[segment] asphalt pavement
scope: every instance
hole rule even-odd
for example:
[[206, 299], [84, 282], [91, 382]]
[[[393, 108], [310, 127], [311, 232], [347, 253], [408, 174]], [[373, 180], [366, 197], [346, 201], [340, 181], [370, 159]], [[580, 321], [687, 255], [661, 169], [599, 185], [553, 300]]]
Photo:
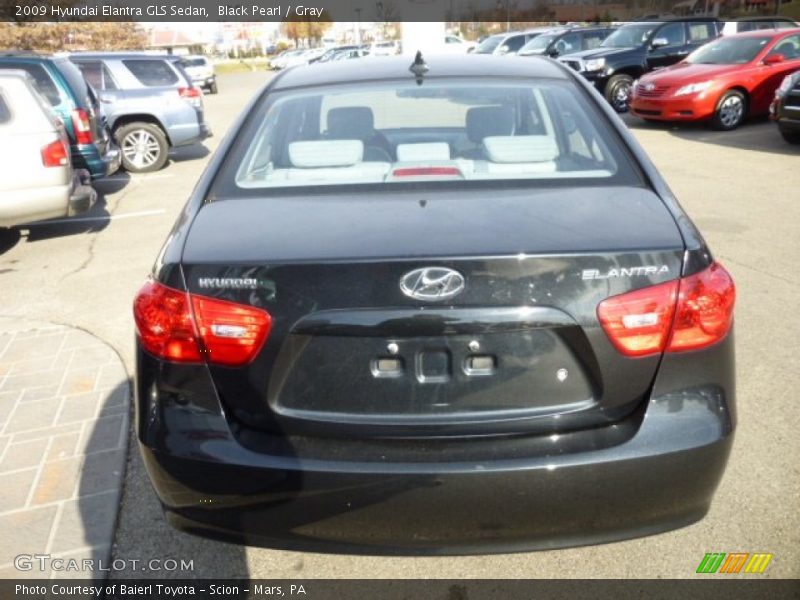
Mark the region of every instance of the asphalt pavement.
[[[736, 320], [739, 424], [731, 460], [708, 517], [697, 524], [666, 534], [600, 546], [544, 552], [462, 557], [376, 557], [314, 554], [242, 547], [205, 540], [175, 531], [166, 525], [134, 444], [129, 455], [113, 556], [126, 561], [169, 558], [193, 561], [193, 571], [143, 572], [131, 566], [111, 576], [271, 577], [486, 578], [625, 577], [692, 577], [705, 552], [769, 552], [775, 555], [763, 577], [800, 577], [800, 414], [794, 404], [800, 384], [800, 321], [796, 314], [800, 289], [800, 147], [785, 144], [771, 122], [756, 120], [731, 133], [713, 132], [702, 125], [676, 127], [646, 124], [624, 117], [708, 241], [716, 256], [735, 276], [738, 294]], [[155, 174], [129, 176], [123, 172], [98, 185], [102, 200], [94, 210], [80, 219], [37, 225], [0, 238], [0, 317], [20, 318], [81, 328], [117, 351], [129, 373], [133, 371], [133, 327], [130, 304], [213, 149], [248, 99], [269, 79], [267, 72], [221, 75], [218, 95], [205, 97], [208, 119], [216, 135], [203, 145], [174, 151], [170, 164]]]

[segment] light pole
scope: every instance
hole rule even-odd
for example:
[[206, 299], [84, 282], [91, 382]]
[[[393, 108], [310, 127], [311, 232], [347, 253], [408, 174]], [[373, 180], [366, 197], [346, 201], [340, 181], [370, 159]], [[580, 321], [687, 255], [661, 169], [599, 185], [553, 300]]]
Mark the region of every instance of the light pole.
[[357, 20], [355, 28], [355, 44], [360, 47], [361, 43], [360, 17], [362, 9], [360, 8], [355, 8], [354, 11], [356, 14]]
[[499, 10], [502, 9], [504, 3], [505, 4], [506, 14], [506, 32], [510, 31], [510, 0], [497, 0], [496, 8]]

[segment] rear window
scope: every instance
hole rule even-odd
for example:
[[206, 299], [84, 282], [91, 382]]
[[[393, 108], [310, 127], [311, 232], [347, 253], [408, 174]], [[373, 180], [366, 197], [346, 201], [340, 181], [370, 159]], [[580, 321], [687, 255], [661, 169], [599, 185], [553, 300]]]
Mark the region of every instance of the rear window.
[[205, 58], [189, 58], [185, 59], [181, 59], [181, 63], [183, 67], [201, 67], [206, 66], [207, 62]]
[[601, 113], [571, 84], [551, 82], [531, 84], [476, 82], [427, 82], [419, 87], [412, 82], [335, 86], [320, 90], [274, 94], [259, 108], [250, 126], [239, 134], [236, 149], [229, 156], [221, 180], [226, 187], [222, 194], [269, 188], [357, 185], [399, 186], [407, 182], [424, 185], [433, 181], [470, 185], [485, 181], [557, 181], [594, 180], [618, 183], [636, 176], [619, 142], [607, 126]]
[[11, 119], [11, 114], [10, 109], [3, 96], [0, 92], [0, 124], [8, 123]]
[[78, 101], [79, 106], [86, 107], [92, 106], [91, 94], [89, 87], [80, 70], [69, 60], [64, 59], [56, 62], [56, 66], [66, 81]]
[[44, 67], [40, 64], [31, 63], [22, 61], [4, 61], [0, 64], [0, 68], [9, 69], [16, 69], [23, 70], [30, 74], [34, 80], [36, 88], [43, 97], [46, 98], [51, 106], [57, 106], [62, 103], [62, 98], [57, 86], [50, 75]]
[[139, 82], [148, 87], [168, 86], [173, 85], [179, 81], [179, 78], [175, 71], [163, 60], [155, 59], [129, 59], [122, 61], [123, 63]]

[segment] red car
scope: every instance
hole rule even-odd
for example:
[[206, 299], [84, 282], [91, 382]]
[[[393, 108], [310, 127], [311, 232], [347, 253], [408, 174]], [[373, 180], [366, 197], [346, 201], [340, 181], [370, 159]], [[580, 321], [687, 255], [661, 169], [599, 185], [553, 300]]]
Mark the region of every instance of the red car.
[[633, 114], [646, 120], [671, 121], [693, 121], [710, 119], [711, 127], [722, 130], [736, 129], [748, 115], [767, 114], [776, 90], [785, 76], [800, 69], [800, 28], [776, 31], [755, 31], [722, 38], [704, 45], [678, 64], [646, 74], [634, 84], [630, 101], [630, 109]]

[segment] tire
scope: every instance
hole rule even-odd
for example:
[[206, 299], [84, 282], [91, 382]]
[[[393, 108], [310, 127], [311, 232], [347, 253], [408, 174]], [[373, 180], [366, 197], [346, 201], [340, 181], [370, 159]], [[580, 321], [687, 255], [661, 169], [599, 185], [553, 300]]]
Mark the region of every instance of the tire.
[[115, 132], [115, 138], [120, 148], [122, 156], [122, 165], [125, 170], [132, 173], [145, 173], [157, 171], [162, 168], [168, 159], [169, 144], [164, 133], [160, 127], [151, 123], [143, 122], [133, 122], [118, 128]]
[[718, 103], [714, 114], [710, 122], [711, 127], [716, 130], [723, 131], [727, 131], [735, 129], [740, 126], [747, 116], [748, 103], [746, 95], [737, 90], [730, 90], [723, 94]]
[[218, 93], [218, 89], [216, 81], [214, 81], [209, 87], [209, 93], [212, 94], [216, 94]]
[[785, 141], [791, 144], [800, 144], [800, 131], [787, 129], [779, 126], [779, 131], [781, 135]]
[[618, 113], [624, 113], [628, 111], [628, 102], [633, 82], [633, 78], [625, 74], [619, 74], [610, 78], [605, 87], [604, 91], [604, 95], [606, 99], [612, 107]]

